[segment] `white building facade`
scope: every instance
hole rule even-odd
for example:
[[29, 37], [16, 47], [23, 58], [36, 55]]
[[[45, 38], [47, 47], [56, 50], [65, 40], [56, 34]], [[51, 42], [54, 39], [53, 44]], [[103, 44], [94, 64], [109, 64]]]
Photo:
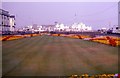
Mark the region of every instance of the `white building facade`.
[[55, 30], [58, 31], [74, 31], [81, 32], [88, 31], [92, 31], [92, 27], [91, 26], [87, 26], [83, 23], [73, 23], [71, 26], [67, 26], [61, 23], [62, 24], [56, 24], [55, 26]]
[[14, 31], [15, 27], [15, 16], [11, 16], [8, 11], [6, 11], [2, 9], [0, 9], [0, 34], [9, 34]]

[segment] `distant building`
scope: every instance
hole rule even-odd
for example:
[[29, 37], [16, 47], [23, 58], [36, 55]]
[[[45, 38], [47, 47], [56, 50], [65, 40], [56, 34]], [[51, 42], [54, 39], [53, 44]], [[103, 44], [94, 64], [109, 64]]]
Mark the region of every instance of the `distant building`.
[[79, 32], [84, 31], [82, 32], [87, 31], [92, 31], [92, 27], [88, 26], [84, 25], [86, 24], [80, 23], [75, 23], [70, 26], [66, 25], [62, 24], [64, 23], [59, 23], [55, 22], [55, 25], [39, 25], [35, 24], [28, 26], [25, 27], [24, 26], [23, 31], [32, 33], [39, 32], [39, 33], [45, 31], [49, 32], [53, 31], [57, 31], [60, 32], [58, 31], [62, 32], [66, 32], [67, 30], [67, 32], [72, 31]]
[[80, 23], [76, 24], [78, 23], [74, 24], [73, 24], [75, 32], [76, 31], [91, 31], [92, 29], [92, 27], [88, 26], [87, 26], [83, 23], [82, 22]]
[[65, 29], [65, 25], [61, 23], [62, 24], [56, 24], [55, 27], [55, 31], [64, 31]]
[[15, 16], [12, 15], [12, 17], [9, 13], [9, 12], [2, 9], [0, 9], [0, 34], [9, 34], [14, 31], [15, 25]]
[[42, 30], [47, 31], [54, 31], [55, 25], [40, 25], [42, 26]]
[[35, 24], [31, 25], [23, 27], [24, 28], [19, 31], [24, 31], [26, 33], [39, 33], [43, 31], [49, 31], [47, 30], [51, 31], [48, 29], [52, 29], [47, 25], [40, 25]]
[[32, 29], [37, 30], [38, 29], [38, 25], [37, 24], [33, 24], [32, 27]]
[[76, 31], [74, 32], [78, 31], [76, 32], [87, 31], [91, 31], [92, 29], [92, 27], [88, 26], [84, 25], [86, 24], [80, 23], [74, 23], [70, 26], [67, 26], [61, 23], [62, 24], [56, 24], [55, 27], [55, 31]]

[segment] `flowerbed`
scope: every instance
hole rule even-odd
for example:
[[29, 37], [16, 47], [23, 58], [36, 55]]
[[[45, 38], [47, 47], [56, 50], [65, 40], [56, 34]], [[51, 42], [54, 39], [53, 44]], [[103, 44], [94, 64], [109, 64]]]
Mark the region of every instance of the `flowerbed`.
[[94, 37], [92, 38], [91, 36], [87, 35], [82, 35], [78, 34], [80, 35], [72, 34], [67, 35], [63, 34], [52, 34], [52, 36], [62, 36], [66, 37], [79, 39], [88, 40], [95, 42], [96, 42], [109, 45], [114, 46], [120, 46], [120, 37], [110, 36], [102, 36]]
[[23, 38], [31, 37], [36, 36], [40, 36], [42, 34], [26, 34], [24, 35], [15, 35], [5, 36], [1, 36], [1, 40], [0, 38], [1, 41], [13, 40]]

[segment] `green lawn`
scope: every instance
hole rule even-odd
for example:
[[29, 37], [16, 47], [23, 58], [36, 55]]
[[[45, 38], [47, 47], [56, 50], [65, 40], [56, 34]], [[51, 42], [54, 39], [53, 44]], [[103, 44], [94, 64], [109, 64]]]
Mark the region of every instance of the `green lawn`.
[[85, 41], [78, 39], [73, 39], [65, 37], [59, 37], [43, 35], [43, 36], [34, 37], [21, 39], [17, 40], [7, 41], [3, 41], [2, 44], [2, 59], [3, 71], [2, 71], [4, 76], [69, 76], [75, 74], [79, 75], [87, 73], [87, 74], [91, 75], [95, 74], [110, 73], [118, 73], [118, 48], [107, 45], [102, 44], [89, 41]]

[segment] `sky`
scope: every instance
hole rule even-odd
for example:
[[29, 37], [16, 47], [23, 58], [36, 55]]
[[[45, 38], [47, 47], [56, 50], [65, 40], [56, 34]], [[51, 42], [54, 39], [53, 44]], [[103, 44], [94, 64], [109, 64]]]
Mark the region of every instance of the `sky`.
[[43, 25], [49, 25], [54, 24], [55, 20], [56, 21], [59, 23], [64, 23], [66, 25], [70, 25], [74, 23], [74, 22], [78, 23], [82, 22], [88, 26], [90, 26], [94, 29], [97, 29], [105, 27], [107, 28], [112, 27], [115, 25], [118, 25], [118, 3], [116, 2], [2, 2], [2, 9], [9, 11], [11, 15], [15, 15], [16, 17], [16, 28], [19, 28], [34, 24]]

